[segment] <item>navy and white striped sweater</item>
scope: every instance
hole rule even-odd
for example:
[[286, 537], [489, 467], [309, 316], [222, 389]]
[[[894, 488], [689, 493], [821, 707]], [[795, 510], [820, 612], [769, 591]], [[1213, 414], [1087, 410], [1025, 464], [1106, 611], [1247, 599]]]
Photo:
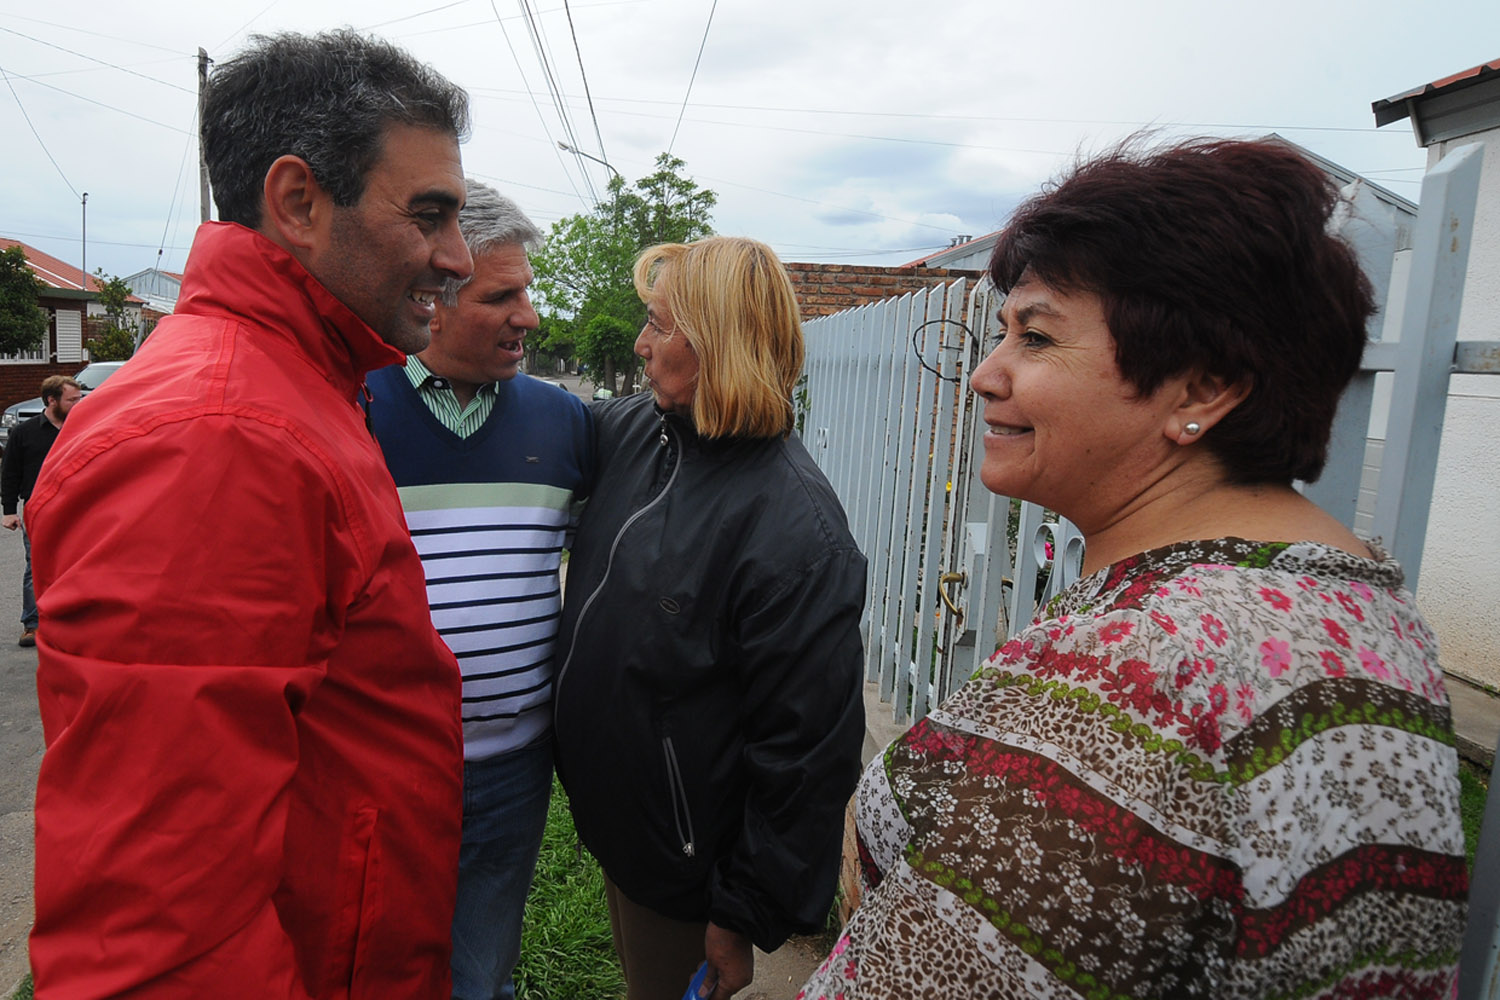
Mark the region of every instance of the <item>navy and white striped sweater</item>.
[[594, 470], [593, 432], [586, 406], [569, 392], [522, 374], [498, 384], [495, 408], [483, 427], [467, 438], [458, 437], [437, 421], [399, 365], [369, 375], [371, 423], [397, 487], [415, 546], [423, 562], [434, 625], [455, 654], [463, 672], [463, 720], [465, 759], [480, 760], [531, 744], [549, 728], [554, 647], [560, 611], [558, 568], [576, 502], [586, 495]]

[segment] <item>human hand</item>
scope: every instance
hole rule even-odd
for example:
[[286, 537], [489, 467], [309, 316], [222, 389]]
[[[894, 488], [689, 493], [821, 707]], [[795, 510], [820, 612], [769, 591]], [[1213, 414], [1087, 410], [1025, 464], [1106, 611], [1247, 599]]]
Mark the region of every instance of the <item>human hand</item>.
[[19, 515], [13, 514], [7, 514], [0, 518], [0, 527], [13, 531], [17, 529], [19, 525]]
[[704, 946], [707, 969], [704, 988], [711, 988], [711, 992], [702, 995], [702, 1000], [729, 1000], [737, 992], [749, 985], [753, 978], [754, 958], [751, 940], [743, 935], [710, 922], [707, 927]]

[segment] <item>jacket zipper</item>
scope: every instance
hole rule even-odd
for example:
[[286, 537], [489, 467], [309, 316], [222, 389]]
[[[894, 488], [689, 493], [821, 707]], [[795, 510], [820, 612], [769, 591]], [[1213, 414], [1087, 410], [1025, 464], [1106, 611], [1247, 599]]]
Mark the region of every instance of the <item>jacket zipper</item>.
[[685, 787], [671, 737], [667, 736], [662, 738], [662, 743], [666, 764], [674, 820], [683, 855], [688, 858], [695, 857], [695, 840]]
[[557, 707], [560, 703], [560, 692], [565, 676], [577, 647], [577, 638], [586, 615], [607, 584], [618, 547], [625, 533], [639, 519], [664, 499], [674, 483], [682, 464], [682, 450], [677, 438], [677, 431], [662, 420], [662, 445], [666, 445], [668, 432], [677, 446], [678, 456], [667, 481], [658, 495], [624, 522], [612, 541], [606, 563], [606, 569], [598, 585], [586, 600], [576, 619], [569, 646], [569, 653], [557, 673], [553, 694], [554, 728], [558, 724]]

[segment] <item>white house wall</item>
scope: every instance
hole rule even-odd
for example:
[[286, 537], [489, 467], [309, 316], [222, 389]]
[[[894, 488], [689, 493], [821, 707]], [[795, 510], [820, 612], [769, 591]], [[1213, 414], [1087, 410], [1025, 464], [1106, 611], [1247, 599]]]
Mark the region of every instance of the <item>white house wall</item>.
[[[1444, 668], [1461, 676], [1500, 689], [1500, 521], [1500, 375], [1457, 375], [1451, 379], [1418, 593], [1421, 610], [1438, 635]], [[1458, 333], [1458, 340], [1500, 340], [1500, 132], [1500, 128], [1429, 148], [1429, 168], [1451, 149], [1480, 140], [1486, 144]]]

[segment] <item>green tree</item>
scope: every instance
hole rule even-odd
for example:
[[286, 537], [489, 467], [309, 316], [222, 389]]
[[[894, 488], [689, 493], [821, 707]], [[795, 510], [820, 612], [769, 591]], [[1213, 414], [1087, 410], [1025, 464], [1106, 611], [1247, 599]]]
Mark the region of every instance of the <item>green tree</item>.
[[690, 242], [712, 234], [711, 213], [718, 196], [684, 175], [685, 161], [664, 153], [657, 157], [654, 172], [630, 185], [617, 175], [608, 183], [608, 197], [588, 212], [567, 217], [554, 224], [543, 246], [532, 257], [537, 298], [544, 316], [539, 345], [558, 354], [570, 349], [588, 366], [593, 384], [619, 392], [632, 392], [639, 363], [632, 350], [636, 333], [644, 323], [645, 311], [634, 290], [631, 270], [640, 252], [653, 244]]
[[29, 266], [23, 249], [18, 244], [0, 252], [0, 353], [9, 354], [32, 350], [41, 345], [49, 327], [48, 313], [39, 305], [39, 298], [43, 285]]
[[136, 330], [127, 313], [128, 300], [132, 293], [130, 288], [120, 277], [108, 276], [99, 268], [95, 276], [99, 289], [99, 300], [106, 313], [104, 321], [91, 321], [90, 326], [88, 348], [90, 359], [98, 361], [116, 361], [131, 358], [136, 346]]

